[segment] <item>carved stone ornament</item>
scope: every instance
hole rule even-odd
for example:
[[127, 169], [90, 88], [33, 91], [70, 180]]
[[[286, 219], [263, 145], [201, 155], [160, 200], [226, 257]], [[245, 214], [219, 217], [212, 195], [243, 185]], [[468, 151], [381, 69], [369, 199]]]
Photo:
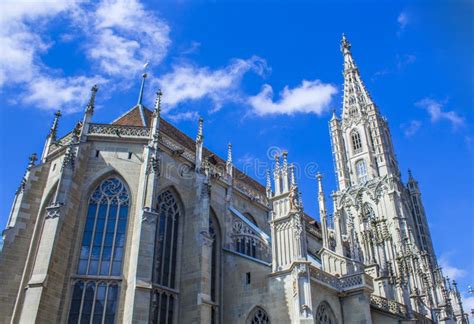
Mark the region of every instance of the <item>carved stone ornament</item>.
[[158, 212], [154, 209], [148, 207], [144, 207], [143, 209], [142, 218], [142, 222], [145, 223], [151, 223], [149, 224], [156, 223], [156, 222], [159, 216]]
[[57, 203], [57, 204], [52, 205], [47, 207], [46, 210], [46, 219], [53, 219], [59, 217], [61, 213], [60, 212], [62, 205]]

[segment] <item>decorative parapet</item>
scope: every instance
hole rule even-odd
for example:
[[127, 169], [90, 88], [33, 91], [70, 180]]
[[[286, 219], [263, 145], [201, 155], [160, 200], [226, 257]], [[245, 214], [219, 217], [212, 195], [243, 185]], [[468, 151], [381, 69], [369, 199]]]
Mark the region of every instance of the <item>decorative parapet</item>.
[[346, 292], [351, 291], [357, 289], [366, 289], [373, 292], [373, 283], [371, 277], [363, 273], [359, 273], [353, 274], [346, 276], [340, 277], [334, 276], [318, 268], [312, 266], [310, 269], [311, 278], [317, 282], [323, 285], [334, 289], [340, 292]]
[[364, 265], [356, 261], [346, 257], [340, 255], [328, 249], [323, 248], [320, 254], [323, 268], [325, 271], [333, 275], [343, 276], [350, 275], [356, 273], [360, 273], [364, 272]]
[[393, 300], [390, 300], [380, 296], [375, 295], [371, 295], [370, 300], [371, 306], [379, 309], [386, 312], [405, 318], [407, 315], [407, 311], [406, 306], [397, 302]]
[[137, 138], [149, 138], [150, 134], [150, 129], [146, 127], [134, 126], [111, 125], [109, 124], [90, 124], [88, 135], [97, 135], [109, 137], [114, 137]]

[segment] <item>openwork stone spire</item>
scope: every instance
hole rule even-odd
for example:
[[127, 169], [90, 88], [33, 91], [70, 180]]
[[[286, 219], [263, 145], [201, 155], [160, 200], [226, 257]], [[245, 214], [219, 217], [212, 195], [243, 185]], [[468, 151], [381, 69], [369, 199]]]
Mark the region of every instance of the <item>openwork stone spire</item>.
[[343, 111], [343, 118], [357, 118], [366, 113], [368, 106], [373, 104], [372, 100], [361, 79], [359, 71], [352, 56], [351, 50], [351, 45], [343, 33], [341, 45], [341, 50], [344, 57], [344, 88]]
[[154, 108], [154, 115], [159, 117], [161, 113], [161, 98], [163, 94], [161, 90], [162, 89], [159, 89], [156, 94], [156, 96]]

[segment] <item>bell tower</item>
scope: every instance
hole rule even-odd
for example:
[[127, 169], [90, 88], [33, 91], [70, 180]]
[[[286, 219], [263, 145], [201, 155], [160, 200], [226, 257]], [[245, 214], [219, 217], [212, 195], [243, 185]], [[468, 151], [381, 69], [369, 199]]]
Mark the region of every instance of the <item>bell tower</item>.
[[356, 64], [352, 56], [350, 43], [343, 34], [341, 49], [344, 59], [344, 89], [342, 119], [337, 119], [335, 112], [329, 123], [337, 178], [340, 191], [352, 185], [362, 184], [373, 178], [388, 175], [400, 176], [398, 165], [391, 141], [390, 133], [387, 121], [380, 113], [365, 87]]

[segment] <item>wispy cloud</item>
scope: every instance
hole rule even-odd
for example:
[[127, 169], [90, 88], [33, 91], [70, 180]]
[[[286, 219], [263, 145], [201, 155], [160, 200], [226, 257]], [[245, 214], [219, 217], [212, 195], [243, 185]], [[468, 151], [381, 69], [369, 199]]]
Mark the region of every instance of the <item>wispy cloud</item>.
[[178, 122], [188, 120], [196, 120], [200, 117], [199, 116], [198, 112], [194, 111], [187, 111], [185, 112], [166, 114], [166, 118], [175, 122]]
[[[9, 86], [15, 86], [19, 91], [17, 100], [34, 107], [42, 109], [62, 109], [68, 111], [78, 111], [87, 100], [89, 88], [96, 82], [105, 83], [112, 80], [116, 83], [134, 75], [133, 71], [140, 69], [146, 59], [158, 64], [166, 54], [170, 41], [168, 37], [169, 28], [165, 22], [146, 10], [138, 0], [103, 0], [96, 3], [85, 1], [4, 1], [0, 2], [0, 42], [2, 46], [0, 53], [0, 92]], [[65, 76], [62, 70], [48, 68], [43, 58], [54, 45], [55, 41], [47, 31], [50, 23], [61, 18], [65, 25], [63, 34], [58, 36], [59, 42], [66, 42], [80, 38], [84, 46], [80, 47], [95, 73]]]
[[441, 255], [439, 259], [439, 264], [443, 271], [443, 274], [453, 280], [459, 280], [459, 279], [464, 277], [467, 275], [467, 271], [463, 269], [458, 268], [452, 265], [449, 259], [449, 253], [446, 253]]
[[448, 101], [440, 101], [430, 98], [425, 98], [415, 103], [415, 105], [427, 111], [430, 116], [431, 122], [435, 123], [442, 120], [446, 120], [450, 122], [454, 129], [464, 125], [464, 118], [459, 115], [458, 113], [452, 110], [448, 111], [444, 111], [445, 106]]
[[210, 99], [214, 105], [209, 112], [214, 112], [220, 109], [225, 102], [239, 100], [238, 92], [242, 78], [247, 73], [251, 71], [259, 75], [263, 75], [268, 69], [265, 59], [254, 56], [249, 59], [235, 59], [227, 66], [220, 69], [212, 69], [208, 67], [197, 66], [193, 64], [185, 63], [174, 66], [171, 72], [165, 75], [156, 81], [163, 90], [165, 94], [163, 100], [164, 111], [167, 112], [176, 108], [179, 104], [193, 100]]
[[333, 85], [324, 83], [319, 80], [310, 81], [304, 80], [299, 86], [291, 89], [287, 86], [280, 92], [278, 100], [273, 100], [273, 89], [269, 84], [264, 85], [260, 93], [249, 98], [248, 102], [252, 108], [252, 112], [258, 116], [273, 115], [291, 115], [297, 113], [313, 113], [317, 115], [321, 115], [329, 110], [329, 106], [334, 96], [337, 92], [337, 88]]
[[409, 23], [409, 17], [407, 13], [403, 11], [398, 15], [397, 20], [399, 27], [398, 34], [400, 35], [406, 28]]
[[417, 59], [415, 55], [413, 54], [405, 54], [403, 55], [397, 55], [397, 69], [400, 70], [407, 66], [408, 65], [413, 64], [416, 60]]
[[404, 135], [408, 138], [413, 136], [419, 130], [421, 126], [421, 122], [417, 120], [413, 120], [406, 124], [402, 124], [402, 126], [401, 126], [404, 132]]

